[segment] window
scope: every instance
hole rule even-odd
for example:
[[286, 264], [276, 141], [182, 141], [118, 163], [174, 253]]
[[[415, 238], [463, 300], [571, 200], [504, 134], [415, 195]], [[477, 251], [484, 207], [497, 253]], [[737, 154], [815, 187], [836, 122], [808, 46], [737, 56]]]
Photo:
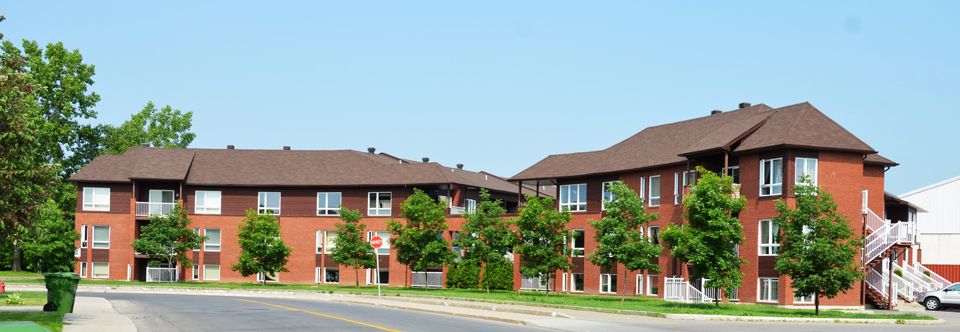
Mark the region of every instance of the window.
[[657, 296], [659, 293], [659, 286], [658, 284], [659, 278], [657, 274], [649, 274], [647, 278], [647, 295], [652, 296]]
[[373, 236], [377, 236], [381, 238], [382, 242], [381, 247], [377, 251], [377, 255], [389, 255], [390, 251], [390, 235], [389, 231], [373, 231], [370, 236], [368, 240], [373, 238]]
[[611, 181], [609, 182], [602, 182], [602, 199], [601, 203], [602, 210], [606, 210], [605, 205], [607, 202], [611, 202], [616, 199], [615, 195], [610, 191], [609, 186], [620, 181]]
[[674, 199], [673, 204], [678, 206], [679, 202], [680, 195], [679, 180], [679, 174], [678, 172], [674, 172], [673, 193]]
[[560, 210], [562, 211], [565, 209], [571, 212], [579, 212], [586, 211], [587, 207], [587, 193], [586, 184], [573, 184], [569, 185], [560, 185]]
[[817, 184], [818, 170], [818, 159], [814, 158], [803, 158], [799, 157], [795, 159], [795, 184], [803, 184], [803, 177], [807, 176], [811, 184], [815, 185]]
[[644, 287], [643, 276], [642, 274], [638, 274], [635, 278], [635, 295], [642, 295], [643, 293]]
[[[194, 228], [193, 230], [196, 235], [200, 236], [200, 228]], [[198, 247], [193, 248], [193, 251], [199, 251], [200, 249], [199, 245]], [[201, 239], [200, 243], [202, 244], [204, 241]]]
[[780, 237], [779, 226], [777, 222], [773, 220], [761, 220], [760, 223], [759, 256], [774, 256], [778, 255], [780, 244]]
[[80, 248], [87, 248], [88, 246], [88, 228], [86, 224], [82, 225], [81, 224], [80, 244]]
[[339, 278], [340, 276], [338, 267], [328, 267], [323, 269], [324, 271], [324, 283], [339, 283]]
[[92, 265], [92, 278], [103, 279], [109, 278], [109, 263], [103, 262], [93, 262]]
[[731, 166], [727, 168], [727, 175], [731, 176], [733, 179], [733, 183], [736, 184], [740, 184], [740, 169], [739, 165], [735, 166]]
[[221, 191], [199, 191], [195, 191], [195, 214], [221, 214]]
[[374, 280], [374, 284], [378, 284], [387, 285], [389, 284], [389, 269], [387, 268], [381, 267], [374, 275], [376, 279]]
[[336, 247], [335, 241], [338, 233], [335, 231], [324, 231], [324, 254], [332, 254], [332, 250]]
[[573, 292], [583, 292], [584, 277], [584, 273], [573, 273], [571, 274], [570, 285], [570, 290]]
[[95, 249], [110, 249], [110, 226], [93, 226], [93, 242], [92, 247]]
[[87, 211], [110, 211], [110, 188], [84, 187], [83, 194], [83, 201], [82, 210]]
[[200, 270], [199, 265], [195, 264], [193, 265], [192, 266], [192, 280], [199, 280]]
[[648, 229], [648, 234], [650, 241], [654, 244], [659, 245], [659, 233], [660, 227], [658, 226], [650, 226]]
[[796, 293], [794, 295], [794, 304], [813, 304], [814, 302], [814, 294], [804, 295]]
[[782, 195], [782, 178], [783, 174], [782, 165], [782, 158], [776, 158], [774, 159], [763, 159], [760, 163], [760, 196], [765, 196]]
[[451, 231], [450, 234], [451, 241], [450, 242], [451, 246], [451, 250], [458, 259], [463, 256], [464, 252], [462, 248], [458, 246], [460, 238], [460, 231]]
[[617, 279], [615, 274], [600, 274], [600, 288], [599, 293], [616, 293], [617, 289]]
[[392, 203], [392, 192], [370, 192], [368, 195], [368, 216], [389, 216], [393, 213], [391, 211]]
[[84, 278], [87, 277], [88, 263], [84, 261], [82, 262], [80, 262], [80, 269], [79, 273], [80, 277]]
[[204, 251], [215, 252], [219, 252], [221, 249], [221, 233], [220, 229], [205, 229], [204, 231], [207, 238], [204, 244]]
[[279, 282], [279, 277], [277, 273], [269, 274], [261, 273], [257, 273], [256, 277], [257, 282], [270, 283], [275, 283]]
[[649, 176], [649, 206], [655, 207], [660, 205], [660, 194], [661, 190], [660, 185], [660, 176], [659, 175], [655, 176]]
[[585, 252], [585, 231], [582, 229], [572, 229], [572, 235], [573, 239], [570, 244], [571, 246], [571, 257], [583, 257]]
[[316, 233], [316, 253], [318, 254], [322, 254], [324, 246], [323, 245], [323, 231], [321, 230], [317, 230]]
[[735, 288], [730, 292], [725, 292], [724, 294], [729, 301], [734, 302], [739, 302], [739, 288]]
[[281, 196], [280, 192], [258, 192], [258, 214], [266, 214], [269, 212], [275, 215], [279, 215], [281, 210], [280, 208], [281, 204]]
[[758, 279], [758, 302], [779, 302], [779, 278], [766, 278], [762, 277]]
[[203, 267], [203, 280], [208, 281], [220, 281], [220, 265], [206, 265], [206, 263]]
[[568, 278], [570, 277], [567, 272], [563, 272], [562, 275], [561, 279], [562, 283], [561, 291], [565, 291], [564, 292], [568, 291], [568, 283], [570, 279]]
[[340, 215], [341, 197], [342, 196], [340, 192], [317, 192], [317, 216], [332, 215]]
[[697, 175], [696, 171], [684, 171], [683, 174], [683, 187], [690, 187], [696, 184], [697, 176]]
[[641, 177], [640, 179], [640, 183], [639, 187], [638, 196], [641, 200], [641, 202], [644, 200], [645, 196], [645, 189], [644, 191], [645, 185], [645, 178]]
[[476, 211], [476, 200], [472, 199], [466, 199], [466, 212], [469, 213], [475, 213]]

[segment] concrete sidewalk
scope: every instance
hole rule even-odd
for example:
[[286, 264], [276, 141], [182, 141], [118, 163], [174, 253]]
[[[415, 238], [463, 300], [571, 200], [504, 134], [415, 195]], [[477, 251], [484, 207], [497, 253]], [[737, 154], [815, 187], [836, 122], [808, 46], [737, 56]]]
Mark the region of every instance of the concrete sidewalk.
[[134, 332], [138, 330], [130, 319], [116, 311], [107, 299], [96, 297], [77, 297], [74, 308], [74, 313], [66, 314], [63, 321], [63, 332]]

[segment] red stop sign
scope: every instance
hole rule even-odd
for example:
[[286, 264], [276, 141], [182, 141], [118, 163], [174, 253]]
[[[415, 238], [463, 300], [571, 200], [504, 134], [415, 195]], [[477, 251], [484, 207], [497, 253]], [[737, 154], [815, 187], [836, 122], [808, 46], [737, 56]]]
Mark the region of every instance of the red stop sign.
[[371, 240], [370, 243], [373, 248], [378, 249], [382, 246], [383, 243], [382, 240], [383, 239], [378, 236], [374, 236]]

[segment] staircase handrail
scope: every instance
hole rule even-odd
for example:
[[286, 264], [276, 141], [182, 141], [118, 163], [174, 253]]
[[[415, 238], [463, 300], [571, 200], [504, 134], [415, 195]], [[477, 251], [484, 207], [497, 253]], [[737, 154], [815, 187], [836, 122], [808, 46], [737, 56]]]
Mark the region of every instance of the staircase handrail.
[[921, 275], [938, 284], [936, 288], [938, 290], [951, 284], [951, 282], [945, 278], [921, 264], [917, 263], [915, 267]]
[[885, 220], [869, 209], [864, 209], [865, 215], [865, 222], [867, 229], [872, 232], [876, 232], [880, 228], [886, 225], [887, 223]]
[[890, 236], [892, 225], [890, 224], [886, 224], [867, 236], [865, 240], [866, 257], [865, 261], [868, 262], [872, 261], [881, 255], [884, 251], [897, 242], [890, 242]]

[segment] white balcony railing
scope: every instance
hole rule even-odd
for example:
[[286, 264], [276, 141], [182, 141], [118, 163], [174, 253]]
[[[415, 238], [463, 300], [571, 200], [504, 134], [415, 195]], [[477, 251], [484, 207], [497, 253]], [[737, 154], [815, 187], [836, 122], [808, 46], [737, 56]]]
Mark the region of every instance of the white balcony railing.
[[450, 214], [453, 215], [461, 215], [467, 212], [465, 207], [451, 206], [450, 209]]
[[178, 269], [176, 268], [146, 267], [146, 282], [174, 282], [178, 281]]
[[[665, 278], [664, 289], [664, 300], [669, 301], [690, 303], [709, 302], [713, 302], [714, 298], [705, 294], [703, 290], [697, 288], [687, 282], [683, 278], [675, 277], [670, 278]], [[715, 289], [707, 288], [707, 293], [714, 293], [713, 296], [719, 297], [720, 291]]]
[[170, 214], [174, 207], [176, 203], [149, 202], [136, 202], [136, 216], [166, 216]]

